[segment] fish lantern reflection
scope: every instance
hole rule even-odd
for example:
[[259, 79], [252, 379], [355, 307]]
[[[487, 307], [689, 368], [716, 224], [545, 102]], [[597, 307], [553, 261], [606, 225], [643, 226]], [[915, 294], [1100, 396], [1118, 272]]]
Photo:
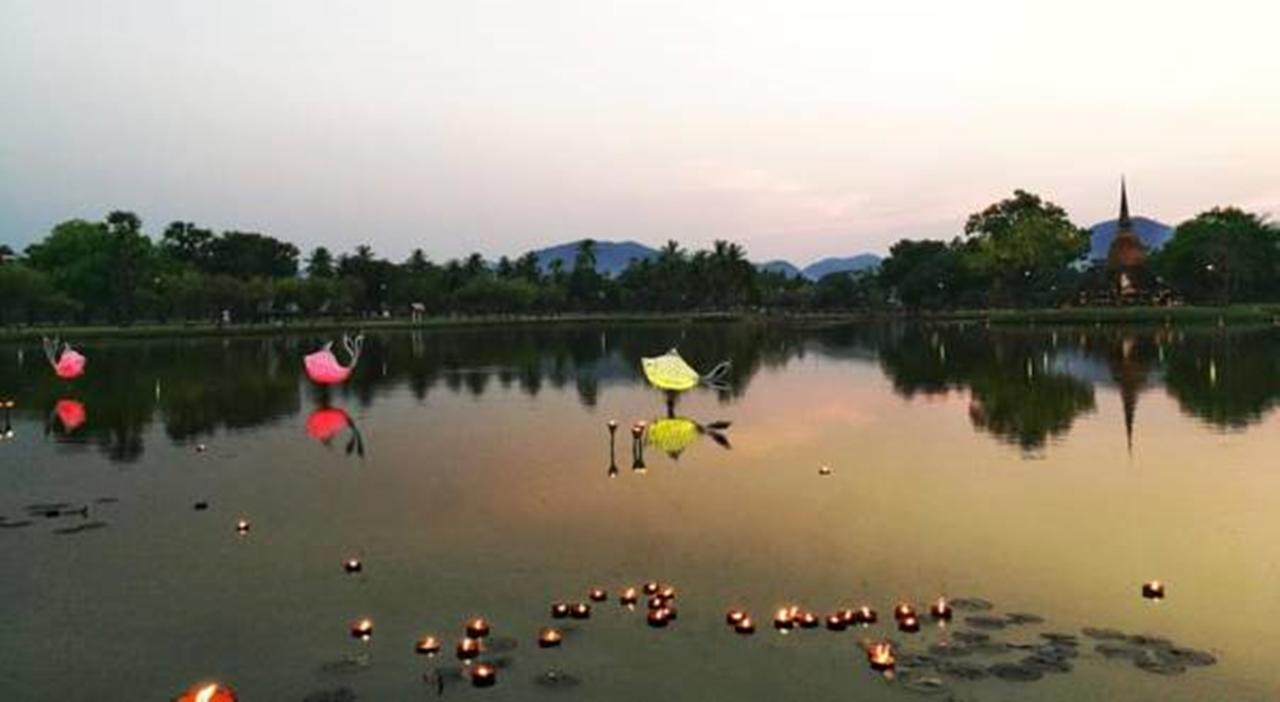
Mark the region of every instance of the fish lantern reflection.
[[175, 699], [175, 702], [237, 702], [237, 696], [230, 688], [216, 683], [202, 683], [194, 686]]
[[1158, 600], [1163, 599], [1165, 595], [1165, 586], [1160, 580], [1153, 580], [1143, 584], [1142, 589], [1142, 596], [1147, 599]]
[[87, 414], [84, 405], [76, 400], [68, 399], [61, 399], [55, 405], [54, 412], [59, 422], [67, 433], [73, 433], [86, 422]]
[[363, 344], [363, 335], [358, 335], [354, 338], [344, 335], [342, 342], [348, 354], [350, 362], [348, 366], [343, 366], [332, 351], [333, 341], [328, 342], [319, 350], [304, 357], [304, 367], [309, 378], [315, 383], [325, 385], [332, 385], [344, 382], [349, 378], [359, 359]]
[[51, 339], [45, 338], [43, 342], [44, 350], [47, 358], [57, 377], [64, 380], [71, 380], [83, 376], [87, 362], [86, 357], [76, 351], [68, 343], [62, 343], [60, 349], [58, 338]]
[[868, 661], [872, 669], [879, 672], [888, 672], [893, 670], [896, 664], [896, 659], [894, 655], [892, 645], [887, 642], [879, 642], [871, 645], [867, 648], [867, 653]]

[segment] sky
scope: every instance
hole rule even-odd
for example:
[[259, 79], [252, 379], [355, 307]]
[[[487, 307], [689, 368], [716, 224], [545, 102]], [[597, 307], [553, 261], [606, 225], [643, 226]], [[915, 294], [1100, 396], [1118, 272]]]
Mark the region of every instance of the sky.
[[659, 244], [672, 237], [697, 248], [721, 237], [741, 242], [755, 260], [785, 258], [801, 264], [826, 256], [885, 251], [898, 238], [949, 238], [959, 233], [966, 216], [1022, 187], [1059, 203], [1082, 226], [1116, 216], [1120, 174], [1127, 176], [1133, 212], [1174, 224], [1212, 206], [1231, 204], [1280, 215], [1280, 2], [1176, 2], [945, 0], [636, 1], [250, 0], [0, 0], [0, 242], [24, 246], [67, 218], [100, 218], [113, 208], [134, 210], [153, 234], [177, 218], [219, 230], [261, 231], [310, 248], [321, 243], [341, 252], [363, 242], [395, 259], [420, 246], [436, 261], [477, 251], [491, 257], [587, 237]]

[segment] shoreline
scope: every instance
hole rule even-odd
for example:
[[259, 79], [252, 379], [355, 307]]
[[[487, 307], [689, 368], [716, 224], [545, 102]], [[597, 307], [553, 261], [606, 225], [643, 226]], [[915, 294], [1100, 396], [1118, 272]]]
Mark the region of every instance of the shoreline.
[[1111, 324], [1130, 325], [1280, 325], [1280, 304], [1253, 304], [1218, 307], [1185, 306], [1181, 307], [1070, 308], [955, 310], [914, 314], [900, 311], [833, 312], [808, 314], [776, 314], [753, 312], [660, 313], [587, 313], [544, 315], [492, 315], [431, 317], [416, 321], [405, 318], [377, 319], [316, 319], [261, 323], [230, 324], [178, 322], [119, 325], [55, 325], [11, 326], [0, 329], [0, 342], [38, 340], [42, 337], [89, 338], [229, 337], [351, 330], [390, 331], [484, 328], [499, 326], [554, 326], [584, 324], [678, 324], [738, 322], [791, 324], [872, 322], [983, 323], [995, 326], [1035, 325], [1068, 326]]

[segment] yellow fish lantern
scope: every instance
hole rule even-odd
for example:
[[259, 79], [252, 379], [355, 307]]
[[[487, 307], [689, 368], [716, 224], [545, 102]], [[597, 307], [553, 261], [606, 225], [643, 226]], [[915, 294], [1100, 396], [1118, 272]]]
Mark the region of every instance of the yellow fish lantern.
[[687, 391], [703, 383], [712, 384], [718, 383], [731, 366], [728, 362], [721, 363], [705, 376], [700, 374], [683, 359], [675, 348], [662, 355], [654, 357], [645, 357], [641, 359], [643, 372], [651, 385], [663, 390], [677, 392]]

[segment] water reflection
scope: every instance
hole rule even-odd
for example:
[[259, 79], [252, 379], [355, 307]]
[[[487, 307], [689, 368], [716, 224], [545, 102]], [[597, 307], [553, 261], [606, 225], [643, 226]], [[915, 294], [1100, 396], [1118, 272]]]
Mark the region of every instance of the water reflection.
[[306, 421], [306, 431], [309, 436], [327, 447], [331, 447], [335, 439], [345, 432], [350, 434], [344, 449], [347, 455], [364, 456], [364, 441], [357, 425], [347, 412], [339, 407], [321, 406], [312, 411]]
[[[733, 367], [723, 388], [712, 392], [721, 404], [730, 404], [747, 392], [756, 374], [813, 358], [826, 363], [877, 364], [898, 396], [909, 399], [956, 395], [964, 399], [973, 428], [1029, 453], [1039, 452], [1070, 432], [1075, 420], [1097, 410], [1099, 387], [1119, 395], [1124, 417], [1123, 435], [1132, 447], [1143, 394], [1162, 387], [1185, 413], [1221, 430], [1241, 430], [1261, 421], [1280, 401], [1280, 330], [1272, 328], [1170, 330], [1165, 328], [989, 329], [976, 325], [849, 324], [800, 328], [762, 324], [688, 325], [479, 329], [374, 335], [369, 337], [361, 366], [344, 386], [320, 389], [305, 381], [300, 358], [324, 340], [308, 334], [219, 340], [92, 341], [82, 344], [93, 355], [96, 372], [78, 379], [75, 398], [40, 364], [27, 363], [23, 348], [12, 344], [0, 348], [0, 396], [17, 400], [17, 407], [5, 413], [5, 435], [24, 420], [46, 427], [46, 435], [69, 450], [96, 449], [113, 461], [133, 461], [143, 454], [153, 423], [174, 443], [193, 443], [216, 434], [278, 423], [301, 414], [304, 406], [320, 407], [307, 418], [308, 433], [326, 443], [347, 431], [349, 452], [363, 452], [361, 435], [342, 405], [368, 407], [384, 394], [407, 392], [420, 403], [439, 390], [479, 398], [491, 392], [573, 392], [584, 407], [593, 407], [610, 388], [643, 386], [639, 358], [676, 345], [694, 366], [707, 366], [728, 358]], [[728, 445], [722, 429], [676, 414], [672, 406], [646, 429], [647, 440], [633, 442], [632, 468], [643, 471], [645, 442], [675, 458], [700, 436]], [[611, 449], [611, 472], [618, 465]]]

